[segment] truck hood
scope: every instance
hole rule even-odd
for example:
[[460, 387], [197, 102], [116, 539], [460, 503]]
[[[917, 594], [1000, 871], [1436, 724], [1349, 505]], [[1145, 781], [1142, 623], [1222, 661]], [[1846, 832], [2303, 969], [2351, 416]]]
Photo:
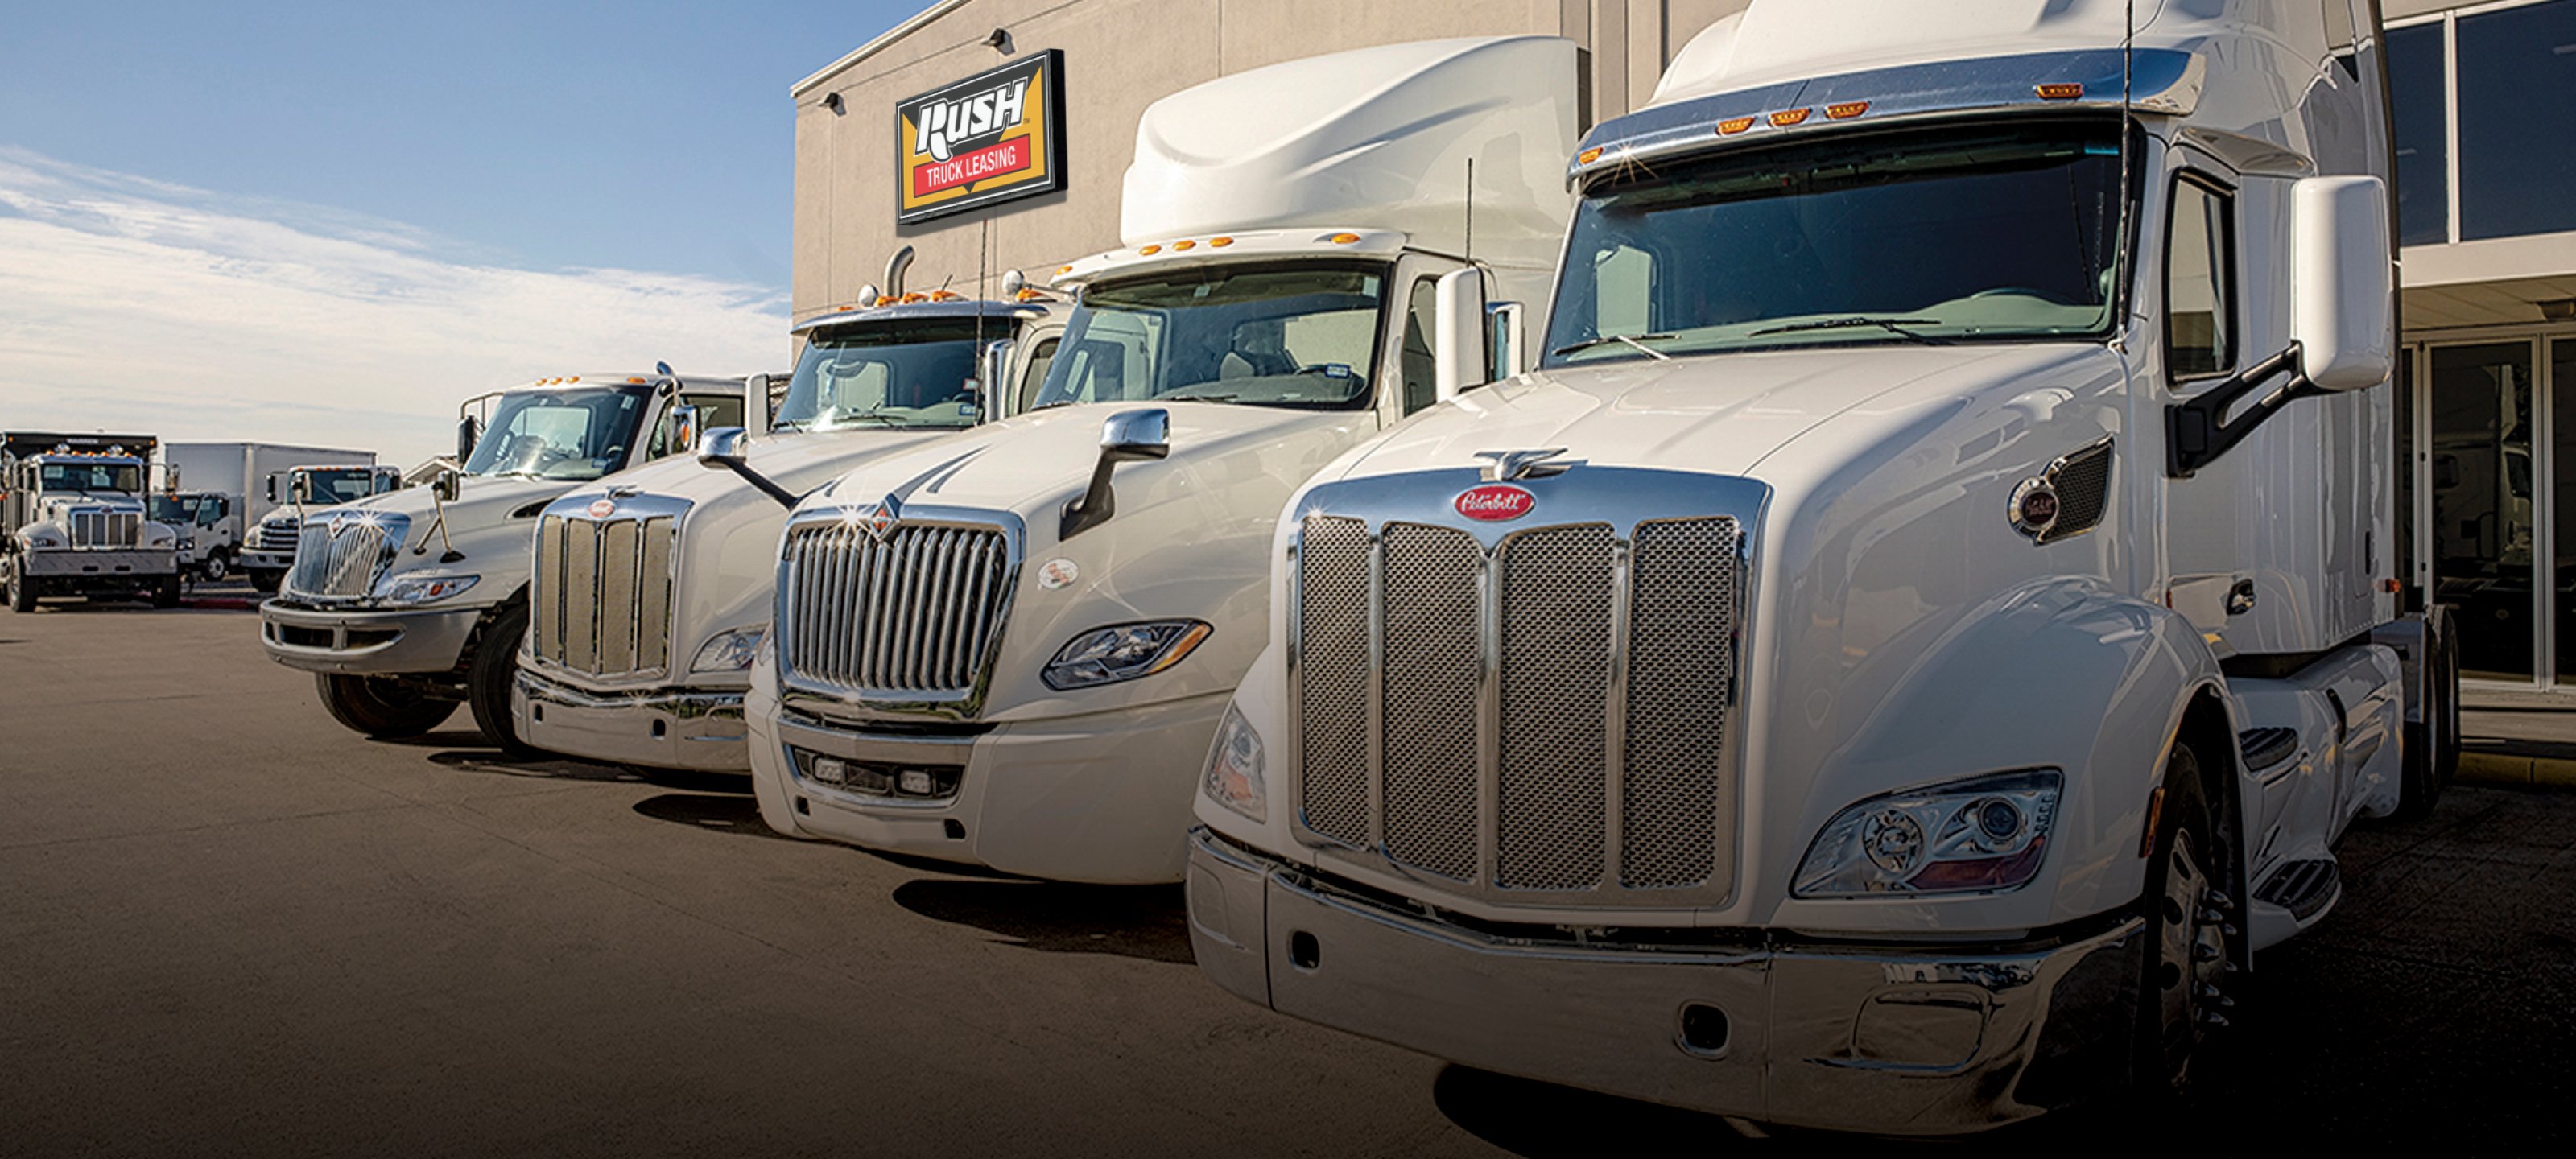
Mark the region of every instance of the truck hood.
[[[548, 500], [585, 483], [517, 477], [468, 477], [461, 480], [459, 499], [445, 505], [445, 540], [436, 528], [438, 512], [431, 487], [411, 487], [332, 508], [306, 507], [307, 516], [325, 510], [363, 510], [408, 516], [407, 546], [427, 551], [403, 551], [388, 571], [388, 575], [416, 572], [481, 575], [477, 588], [458, 598], [462, 607], [498, 603], [523, 587], [532, 568], [530, 547], [535, 515]], [[466, 558], [456, 563], [439, 562], [449, 543]]]
[[[1306, 411], [1197, 402], [1159, 404], [1171, 416], [1169, 458], [1119, 465], [1114, 472], [1115, 514], [1069, 541], [1060, 539], [1062, 511], [1089, 486], [1104, 418], [1157, 405], [1150, 401], [1065, 406], [1027, 414], [870, 464], [807, 498], [800, 510], [872, 507], [891, 493], [908, 511], [1005, 512], [1024, 524], [1026, 553], [987, 702], [987, 717], [1007, 719], [1098, 711], [1230, 690], [1266, 639], [1264, 615], [1270, 533], [1289, 494], [1347, 449], [1378, 432], [1375, 411]], [[1216, 632], [1181, 664], [1143, 680], [1058, 693], [1039, 678], [1044, 666], [1073, 635], [1104, 626], [1167, 617], [1208, 621]], [[1041, 585], [1039, 572], [1051, 566], [1057, 587]]]
[[1775, 453], [1835, 418], [1882, 403], [1912, 405], [1941, 397], [1977, 394], [1999, 382], [2040, 380], [2103, 354], [2097, 346], [1967, 346], [1949, 347], [1841, 347], [1637, 360], [1538, 372], [1468, 393], [1451, 405], [1426, 411], [1332, 474], [1335, 479], [1490, 463], [1478, 453], [1568, 447], [1568, 458], [1600, 465], [1662, 468], [1751, 477]]

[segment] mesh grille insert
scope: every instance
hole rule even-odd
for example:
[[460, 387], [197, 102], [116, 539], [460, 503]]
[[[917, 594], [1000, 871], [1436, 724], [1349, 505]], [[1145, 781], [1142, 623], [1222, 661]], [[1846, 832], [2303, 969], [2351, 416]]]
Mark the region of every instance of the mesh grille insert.
[[1474, 875], [1478, 840], [1478, 734], [1475, 690], [1482, 684], [1479, 644], [1481, 549], [1471, 536], [1455, 529], [1392, 523], [1384, 533], [1385, 602], [1402, 613], [1386, 618], [1383, 687], [1383, 831], [1388, 854], [1399, 861], [1454, 878], [1469, 879]]
[[1607, 525], [1576, 525], [1522, 533], [1508, 542], [1503, 551], [1501, 760], [1498, 779], [1497, 882], [1507, 888], [1570, 889], [1596, 885], [1602, 878], [1607, 775], [1607, 738], [1601, 694], [1610, 679], [1613, 536]]
[[1622, 883], [1633, 888], [1673, 888], [1705, 882], [1713, 875], [1734, 830], [1731, 797], [1724, 793], [1724, 722], [1734, 673], [1737, 523], [1731, 518], [1645, 523], [1634, 534], [1629, 673], [1622, 794]]
[[1355, 846], [1367, 841], [1367, 688], [1369, 593], [1367, 533], [1360, 521], [1317, 516], [1305, 521], [1300, 551], [1301, 687], [1301, 736], [1305, 823], [1322, 835]]

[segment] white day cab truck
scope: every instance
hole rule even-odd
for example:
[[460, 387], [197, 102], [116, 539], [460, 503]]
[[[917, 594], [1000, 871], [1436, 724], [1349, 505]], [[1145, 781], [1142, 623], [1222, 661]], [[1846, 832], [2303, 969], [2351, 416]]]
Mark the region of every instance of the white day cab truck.
[[945, 441], [872, 461], [800, 502], [781, 542], [772, 643], [756, 658], [746, 707], [756, 790], [765, 821], [785, 833], [1056, 879], [1131, 883], [1179, 880], [1194, 780], [1229, 691], [1261, 645], [1270, 526], [1292, 488], [1350, 447], [1487, 374], [1486, 298], [1541, 294], [1570, 204], [1560, 167], [1576, 136], [1575, 46], [1560, 38], [1502, 38], [1409, 43], [1312, 58], [1236, 74], [1162, 99], [1144, 112], [1122, 194], [1122, 248], [1062, 266], [1054, 284], [1079, 292], [1032, 410]]
[[400, 468], [367, 464], [299, 464], [264, 476], [258, 495], [275, 508], [258, 522], [240, 559], [253, 587], [262, 592], [275, 592], [294, 564], [306, 517], [316, 509], [336, 506], [402, 489], [403, 479]]
[[1342, 459], [1295, 495], [1271, 548], [1270, 631], [1211, 747], [1191, 843], [1188, 901], [1196, 958], [1211, 980], [1281, 1012], [1481, 1068], [1765, 1122], [1923, 1136], [1975, 1131], [2124, 1090], [2168, 1098], [2265, 949], [2324, 919], [2341, 895], [2334, 846], [2354, 818], [2427, 809], [2456, 751], [2456, 653], [2444, 623], [2394, 608], [2390, 144], [2378, 34], [2365, 3], [2144, 3], [2130, 53], [2119, 0], [1924, 5], [1910, 0], [1760, 0], [1689, 44], [1648, 106], [1590, 132], [1568, 175], [1580, 191], [1538, 371], [1464, 396]]
[[589, 375], [553, 378], [468, 401], [465, 412], [488, 406], [489, 425], [470, 412], [460, 419], [458, 457], [464, 468], [433, 483], [310, 512], [279, 594], [261, 605], [263, 646], [278, 663], [315, 673], [320, 697], [333, 718], [353, 730], [377, 739], [417, 735], [439, 725], [464, 703], [485, 735], [514, 757], [533, 754], [511, 727], [510, 698], [520, 641], [526, 630], [530, 546], [539, 511], [567, 490], [684, 449], [704, 422], [740, 423], [746, 383], [675, 376], [664, 367], [652, 375]]
[[543, 750], [598, 760], [704, 771], [749, 771], [741, 709], [752, 659], [768, 636], [777, 543], [788, 513], [805, 494], [868, 461], [965, 431], [982, 419], [986, 403], [1009, 397], [1062, 327], [1061, 313], [1036, 300], [975, 301], [944, 293], [902, 294], [908, 246], [889, 267], [888, 292], [862, 291], [865, 307], [832, 311], [794, 325], [804, 349], [769, 429], [708, 428], [698, 457], [677, 456], [574, 490], [544, 510], [537, 529], [530, 623], [512, 704], [520, 737]]
[[177, 606], [182, 594], [178, 560], [179, 529], [150, 518], [145, 501], [146, 478], [154, 439], [150, 436], [81, 435], [0, 432], [0, 587], [12, 612], [33, 612], [42, 598], [62, 596], [147, 600], [162, 608]]
[[[376, 460], [372, 451], [241, 441], [195, 442], [170, 441], [160, 445], [161, 488], [169, 493], [154, 500], [171, 515], [187, 515], [196, 530], [182, 535], [182, 570], [202, 578], [223, 579], [236, 570], [249, 570], [262, 591], [272, 591], [288, 566], [301, 515], [272, 512], [286, 495], [276, 479], [299, 464], [370, 468]], [[279, 554], [253, 562], [245, 548], [261, 537], [263, 520], [284, 525], [270, 528], [265, 536]], [[368, 492], [321, 500], [324, 505], [365, 496]]]

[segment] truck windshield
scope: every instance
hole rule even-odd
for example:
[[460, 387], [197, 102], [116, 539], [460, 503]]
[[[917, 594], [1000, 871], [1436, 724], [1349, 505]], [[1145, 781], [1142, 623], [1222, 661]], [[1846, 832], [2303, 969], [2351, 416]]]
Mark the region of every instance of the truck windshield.
[[211, 526], [219, 522], [224, 513], [224, 500], [214, 496], [184, 496], [154, 495], [149, 502], [149, 516], [154, 521], [176, 526], [188, 525]]
[[976, 318], [928, 319], [821, 330], [809, 339], [775, 419], [775, 429], [813, 431], [861, 428], [963, 428], [976, 422], [981, 407], [974, 391], [980, 351], [986, 342], [1010, 336], [1015, 325], [1009, 318], [998, 316], [978, 322]]
[[2109, 121], [2044, 122], [1849, 135], [1730, 153], [1597, 188], [1583, 199], [1573, 223], [1548, 335], [1545, 366], [1803, 345], [2108, 337], [2115, 322], [2121, 280], [2118, 125]]
[[518, 476], [566, 480], [593, 480], [621, 468], [650, 406], [650, 389], [641, 387], [584, 388], [511, 392], [495, 402], [492, 418], [465, 467], [466, 474], [480, 476]]
[[40, 466], [40, 490], [47, 492], [111, 492], [132, 494], [141, 491], [141, 468], [131, 464], [89, 464], [45, 463]]
[[307, 472], [312, 481], [312, 504], [319, 506], [328, 506], [366, 498], [375, 493], [373, 471], [369, 468], [350, 468], [338, 470], [325, 469]]
[[1306, 409], [1356, 409], [1368, 406], [1380, 331], [1385, 266], [1372, 264], [1191, 270], [1090, 287], [1082, 294], [1040, 392], [1037, 406], [1109, 401], [1196, 400]]

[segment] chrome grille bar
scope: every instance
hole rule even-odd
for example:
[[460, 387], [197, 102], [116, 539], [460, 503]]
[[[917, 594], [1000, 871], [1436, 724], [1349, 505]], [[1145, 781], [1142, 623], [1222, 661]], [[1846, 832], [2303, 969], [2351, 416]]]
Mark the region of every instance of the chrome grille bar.
[[353, 600], [370, 596], [407, 537], [409, 522], [406, 516], [375, 513], [317, 515], [306, 520], [299, 534], [295, 559], [285, 579], [285, 589], [295, 595], [326, 600]]
[[833, 693], [892, 699], [961, 698], [980, 686], [986, 661], [1001, 629], [1011, 573], [1009, 540], [1001, 529], [953, 524], [904, 524], [881, 541], [858, 523], [832, 519], [791, 525], [782, 557], [783, 576], [778, 607], [782, 659], [792, 682]]
[[1377, 854], [1413, 873], [1437, 874], [1485, 897], [1615, 899], [1630, 905], [1705, 904], [1732, 889], [1737, 824], [1729, 743], [1747, 554], [1741, 523], [1727, 514], [1475, 531], [1393, 518], [1380, 525], [1317, 505], [1301, 519], [1292, 554], [1289, 626], [1298, 820], [1312, 840]]
[[531, 647], [536, 658], [576, 673], [619, 678], [656, 675], [670, 665], [670, 627], [678, 518], [687, 505], [649, 498], [636, 510], [602, 518], [550, 511], [539, 520], [531, 594]]

